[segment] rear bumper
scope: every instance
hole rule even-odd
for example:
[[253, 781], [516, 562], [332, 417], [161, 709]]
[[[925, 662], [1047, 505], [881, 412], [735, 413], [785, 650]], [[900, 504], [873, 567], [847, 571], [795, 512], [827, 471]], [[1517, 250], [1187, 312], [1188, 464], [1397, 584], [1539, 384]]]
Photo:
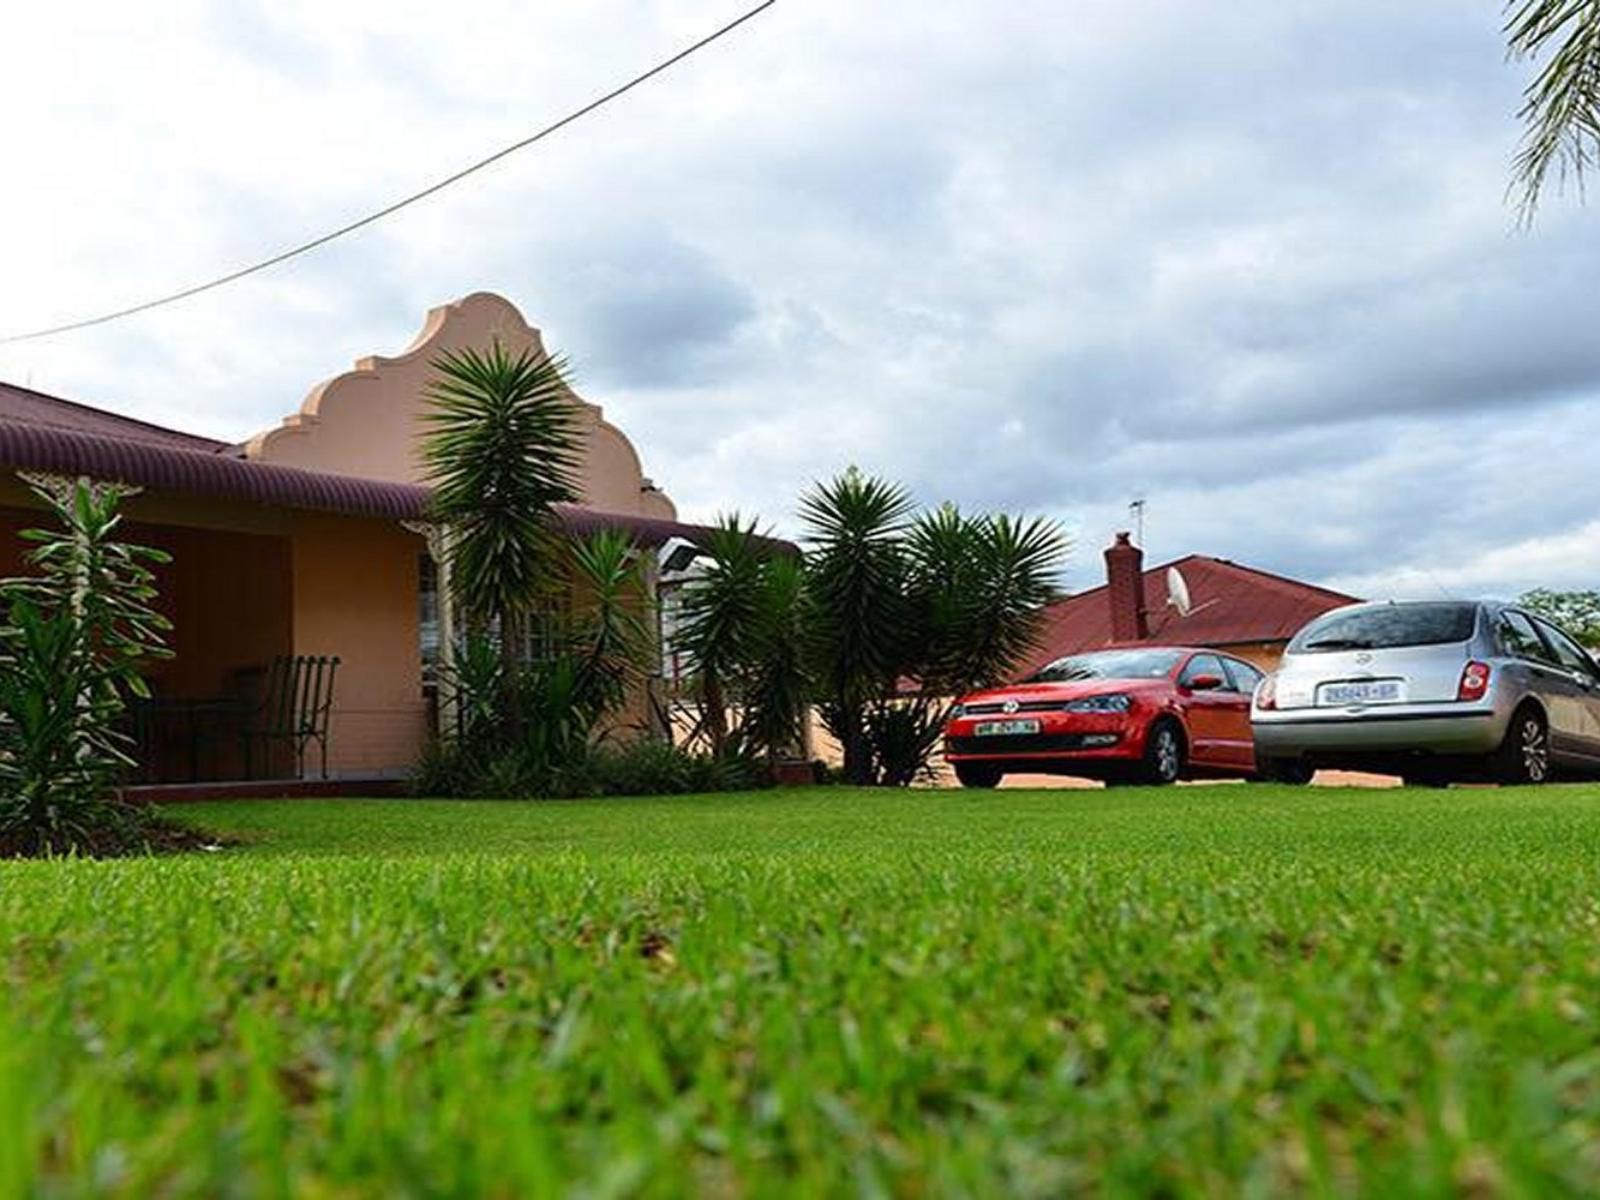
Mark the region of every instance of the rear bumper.
[[1450, 705], [1410, 705], [1392, 710], [1367, 709], [1360, 711], [1313, 709], [1253, 714], [1252, 730], [1258, 757], [1271, 758], [1309, 758], [1327, 764], [1358, 763], [1367, 758], [1411, 755], [1470, 756], [1490, 753], [1502, 743], [1510, 716], [1493, 708]]

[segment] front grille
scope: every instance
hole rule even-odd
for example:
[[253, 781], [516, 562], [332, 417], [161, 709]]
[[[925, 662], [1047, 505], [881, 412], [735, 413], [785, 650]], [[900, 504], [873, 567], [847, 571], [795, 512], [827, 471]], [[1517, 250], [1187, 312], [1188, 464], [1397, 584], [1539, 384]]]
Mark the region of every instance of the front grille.
[[1105, 737], [1105, 734], [1089, 735], [1075, 733], [1071, 734], [1030, 734], [952, 737], [946, 740], [946, 753], [956, 755], [1002, 755], [1014, 753], [1040, 753], [1083, 749], [1086, 736]]
[[[1019, 703], [1014, 711], [1025, 713], [1060, 711], [1064, 706], [1062, 701], [1032, 701]], [[964, 715], [982, 715], [1000, 713], [1005, 711], [1004, 703], [985, 702], [964, 706]]]

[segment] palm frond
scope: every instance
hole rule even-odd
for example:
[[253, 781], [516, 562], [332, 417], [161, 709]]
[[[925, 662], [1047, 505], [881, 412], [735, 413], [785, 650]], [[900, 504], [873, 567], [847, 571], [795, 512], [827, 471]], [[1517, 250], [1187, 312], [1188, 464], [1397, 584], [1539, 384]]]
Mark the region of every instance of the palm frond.
[[1510, 54], [1514, 59], [1543, 60], [1539, 70], [1524, 91], [1519, 117], [1525, 126], [1522, 142], [1513, 162], [1513, 187], [1521, 190], [1519, 208], [1523, 221], [1531, 220], [1553, 169], [1560, 187], [1570, 180], [1581, 190], [1586, 173], [1600, 164], [1600, 0], [1511, 0], [1505, 29]]

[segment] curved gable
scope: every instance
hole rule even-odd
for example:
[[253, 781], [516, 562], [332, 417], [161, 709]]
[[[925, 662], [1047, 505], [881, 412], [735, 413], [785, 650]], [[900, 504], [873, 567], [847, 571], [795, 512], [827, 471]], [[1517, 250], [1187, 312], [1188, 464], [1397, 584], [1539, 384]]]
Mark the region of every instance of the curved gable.
[[[511, 351], [545, 352], [540, 331], [528, 324], [513, 303], [494, 293], [480, 292], [429, 311], [420, 334], [405, 351], [394, 357], [371, 356], [357, 360], [355, 368], [313, 387], [297, 413], [246, 442], [245, 455], [251, 460], [321, 472], [401, 483], [424, 483], [420, 449], [426, 389], [433, 376], [432, 363], [442, 351], [485, 347], [497, 339]], [[601, 408], [571, 393], [581, 415], [581, 505], [598, 510], [672, 519], [677, 515], [671, 501], [644, 476], [637, 452], [623, 433], [604, 419]]]

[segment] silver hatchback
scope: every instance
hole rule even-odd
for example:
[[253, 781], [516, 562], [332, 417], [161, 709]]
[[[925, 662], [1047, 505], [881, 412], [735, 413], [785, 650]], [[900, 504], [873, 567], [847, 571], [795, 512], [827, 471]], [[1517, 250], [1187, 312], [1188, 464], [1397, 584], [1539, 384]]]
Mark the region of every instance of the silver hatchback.
[[1291, 640], [1278, 671], [1259, 685], [1252, 704], [1252, 727], [1258, 768], [1267, 778], [1302, 780], [1320, 766], [1400, 774], [1410, 783], [1438, 785], [1457, 779], [1486, 778], [1506, 783], [1543, 783], [1555, 768], [1600, 773], [1600, 666], [1571, 637], [1546, 620], [1513, 606], [1490, 602], [1363, 603], [1334, 610], [1309, 623]]

